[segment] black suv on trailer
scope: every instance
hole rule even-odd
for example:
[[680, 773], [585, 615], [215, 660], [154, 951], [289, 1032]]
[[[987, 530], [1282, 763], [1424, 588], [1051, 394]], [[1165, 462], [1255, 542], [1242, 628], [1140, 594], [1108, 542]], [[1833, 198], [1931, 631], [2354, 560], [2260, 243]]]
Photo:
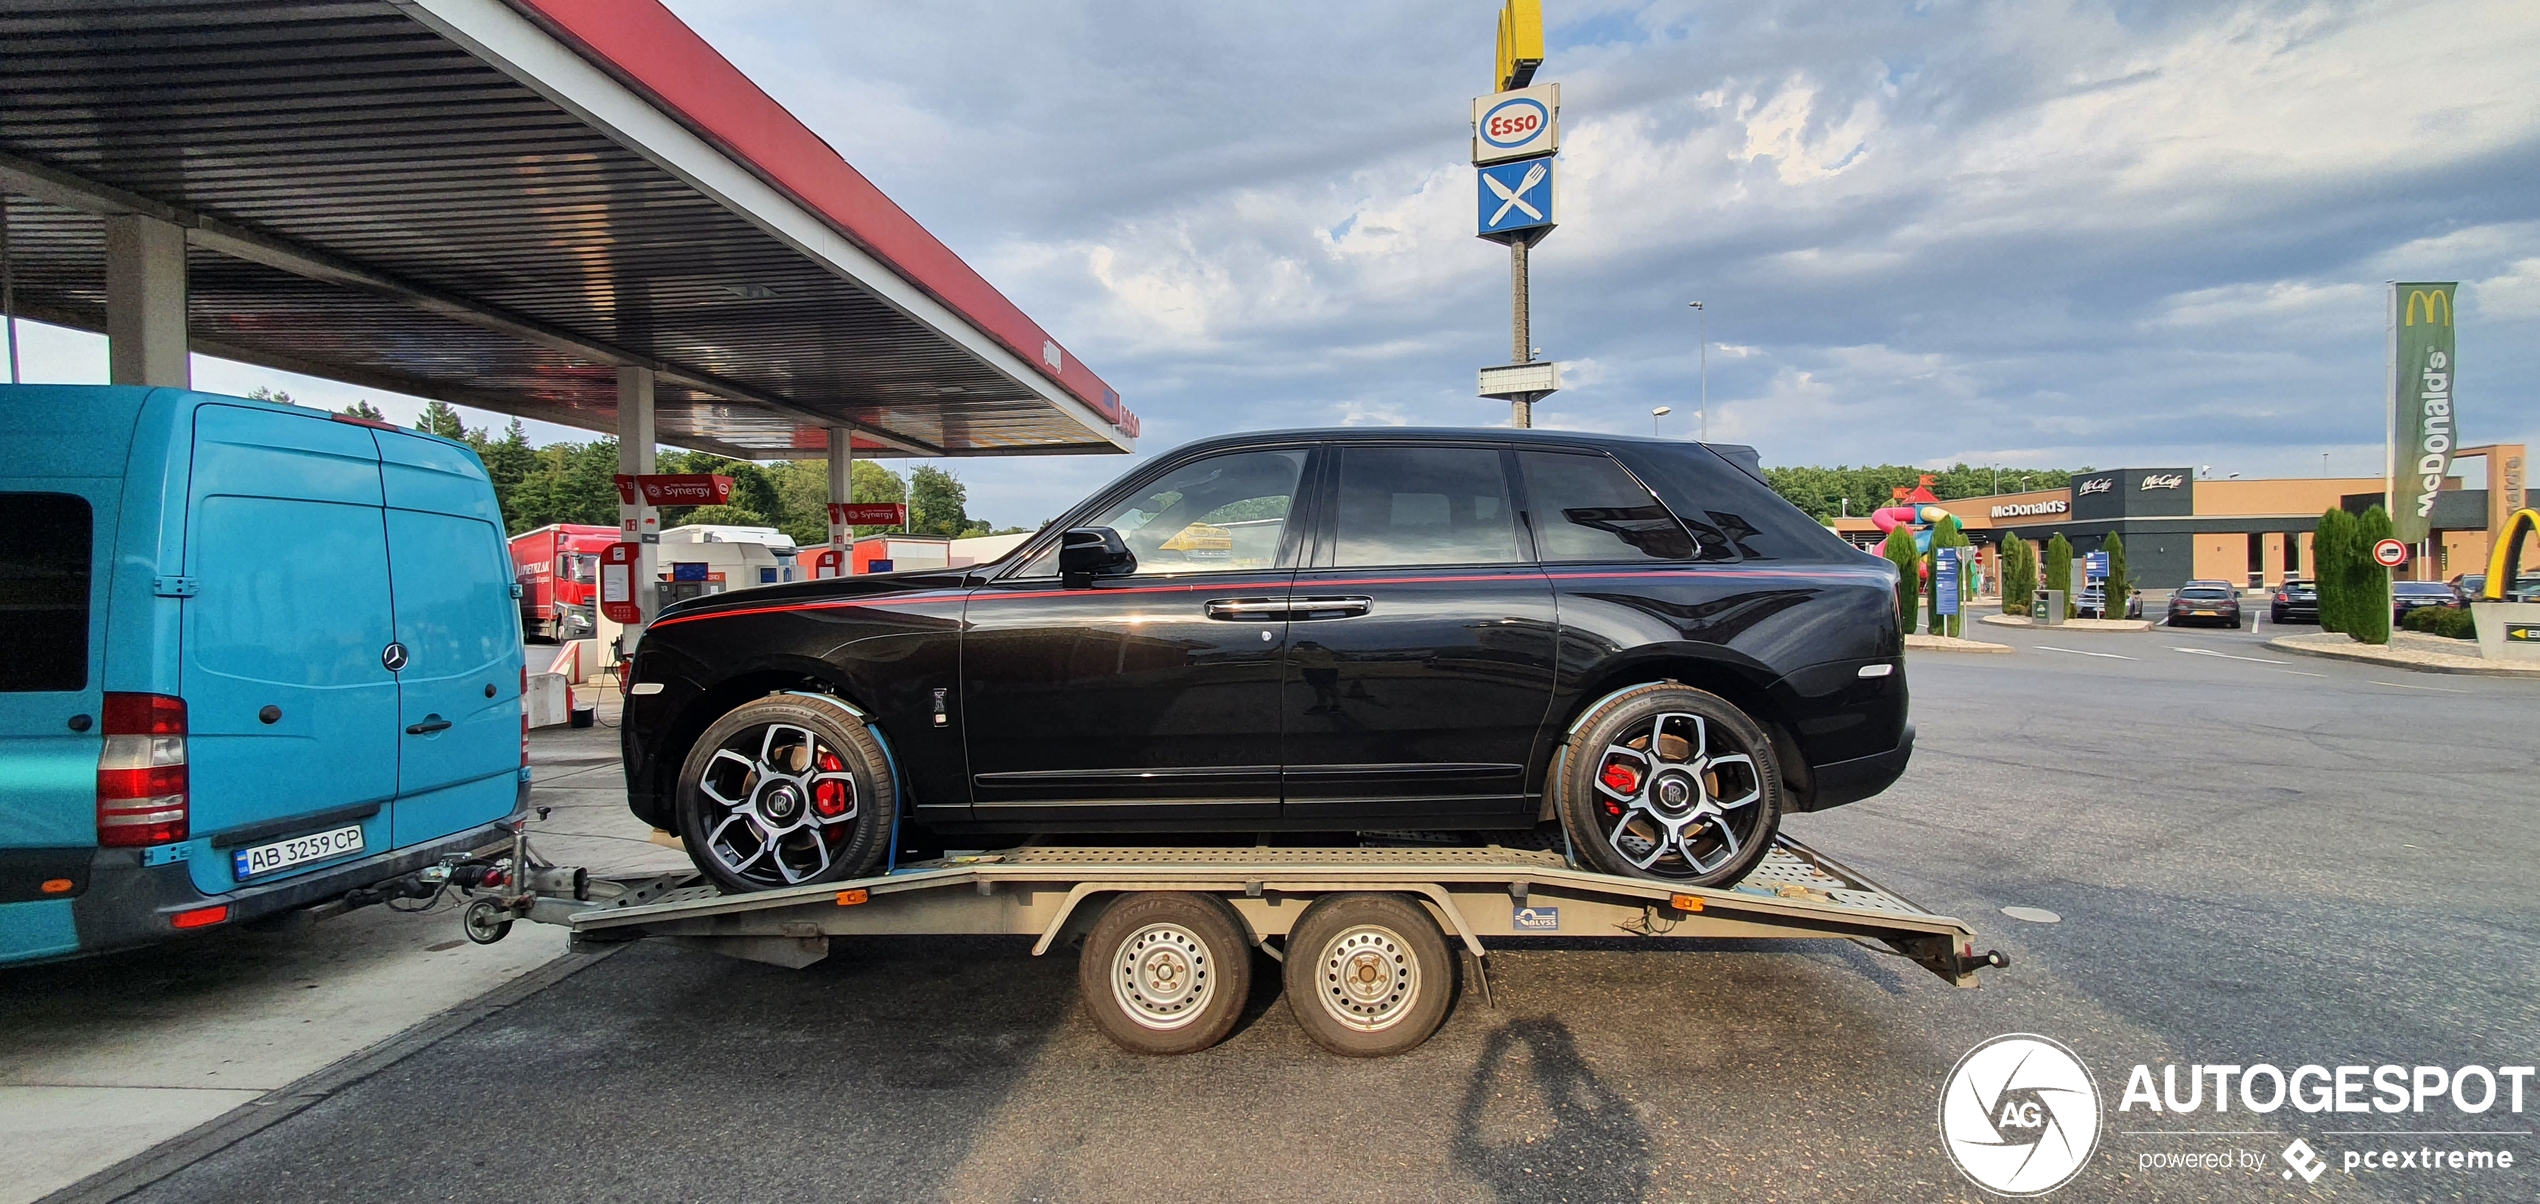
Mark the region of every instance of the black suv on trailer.
[[892, 840], [932, 845], [1007, 834], [1531, 829], [1561, 823], [1577, 856], [1606, 871], [1705, 885], [1738, 881], [1763, 856], [1784, 812], [1818, 810], [1876, 795], [1902, 774], [1912, 747], [1893, 567], [1856, 550], [1766, 488], [1751, 449], [1559, 432], [1395, 429], [1257, 433], [1196, 442], [1141, 466], [991, 566], [798, 583], [697, 599], [667, 608], [642, 638], [630, 675], [621, 740], [633, 813], [680, 836], [701, 870], [727, 889], [750, 890], [854, 877], [873, 869]]

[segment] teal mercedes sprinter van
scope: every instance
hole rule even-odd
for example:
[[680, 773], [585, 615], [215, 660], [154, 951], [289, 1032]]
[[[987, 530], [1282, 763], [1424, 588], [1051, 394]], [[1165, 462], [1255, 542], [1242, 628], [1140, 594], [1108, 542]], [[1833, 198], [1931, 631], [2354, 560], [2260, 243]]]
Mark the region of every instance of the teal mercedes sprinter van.
[[522, 653], [511, 566], [500, 511], [481, 461], [464, 445], [418, 432], [290, 406], [159, 387], [0, 386], [0, 962], [51, 958], [131, 945], [328, 901], [496, 841], [527, 798]]

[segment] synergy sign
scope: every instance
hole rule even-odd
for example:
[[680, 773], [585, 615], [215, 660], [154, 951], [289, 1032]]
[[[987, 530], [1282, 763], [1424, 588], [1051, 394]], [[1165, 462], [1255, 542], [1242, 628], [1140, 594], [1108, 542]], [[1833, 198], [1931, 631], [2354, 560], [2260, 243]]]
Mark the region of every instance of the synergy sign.
[[1517, 89], [1474, 99], [1473, 104], [1474, 137], [1472, 162], [1477, 166], [1555, 153], [1558, 149], [1559, 84], [1555, 83]]

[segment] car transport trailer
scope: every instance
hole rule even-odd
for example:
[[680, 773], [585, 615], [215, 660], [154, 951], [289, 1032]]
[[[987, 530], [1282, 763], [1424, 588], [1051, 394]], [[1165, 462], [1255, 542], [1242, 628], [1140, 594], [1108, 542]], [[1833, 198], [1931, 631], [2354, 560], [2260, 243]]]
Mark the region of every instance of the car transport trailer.
[[1500, 847], [1026, 847], [919, 862], [865, 879], [728, 895], [692, 874], [599, 881], [578, 870], [543, 866], [529, 852], [525, 821], [505, 857], [532, 865], [525, 891], [503, 884], [469, 902], [463, 917], [471, 940], [499, 940], [515, 917], [570, 927], [576, 949], [647, 938], [796, 969], [826, 958], [837, 939], [869, 935], [1034, 935], [1036, 957], [1062, 941], [1082, 938], [1079, 979], [1091, 1016], [1110, 1039], [1134, 1052], [1181, 1053], [1207, 1048], [1229, 1033], [1248, 997], [1254, 947], [1280, 964], [1294, 1016], [1316, 1042], [1337, 1053], [1371, 1057], [1415, 1048], [1444, 1021], [1461, 967], [1449, 939], [1471, 954], [1471, 979], [1488, 1006], [1487, 950], [1534, 938], [1627, 937], [1656, 942], [1840, 938], [1910, 959], [1956, 986], [1975, 987], [1977, 968], [2009, 964], [2000, 951], [1978, 953], [1965, 923], [1929, 912], [1785, 835], [1749, 877], [1731, 888], [1695, 888], [1579, 870], [1558, 852]]

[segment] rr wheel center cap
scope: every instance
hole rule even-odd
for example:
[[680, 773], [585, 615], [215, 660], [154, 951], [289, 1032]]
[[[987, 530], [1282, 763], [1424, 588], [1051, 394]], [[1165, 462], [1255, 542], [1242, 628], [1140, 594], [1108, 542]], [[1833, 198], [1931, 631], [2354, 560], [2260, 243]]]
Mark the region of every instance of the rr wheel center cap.
[[761, 808], [770, 820], [785, 822], [794, 819], [802, 809], [802, 797], [792, 784], [778, 784], [761, 795]]
[[1651, 786], [1650, 798], [1660, 809], [1679, 813], [1690, 809], [1701, 799], [1701, 792], [1688, 774], [1672, 771], [1661, 775]]

